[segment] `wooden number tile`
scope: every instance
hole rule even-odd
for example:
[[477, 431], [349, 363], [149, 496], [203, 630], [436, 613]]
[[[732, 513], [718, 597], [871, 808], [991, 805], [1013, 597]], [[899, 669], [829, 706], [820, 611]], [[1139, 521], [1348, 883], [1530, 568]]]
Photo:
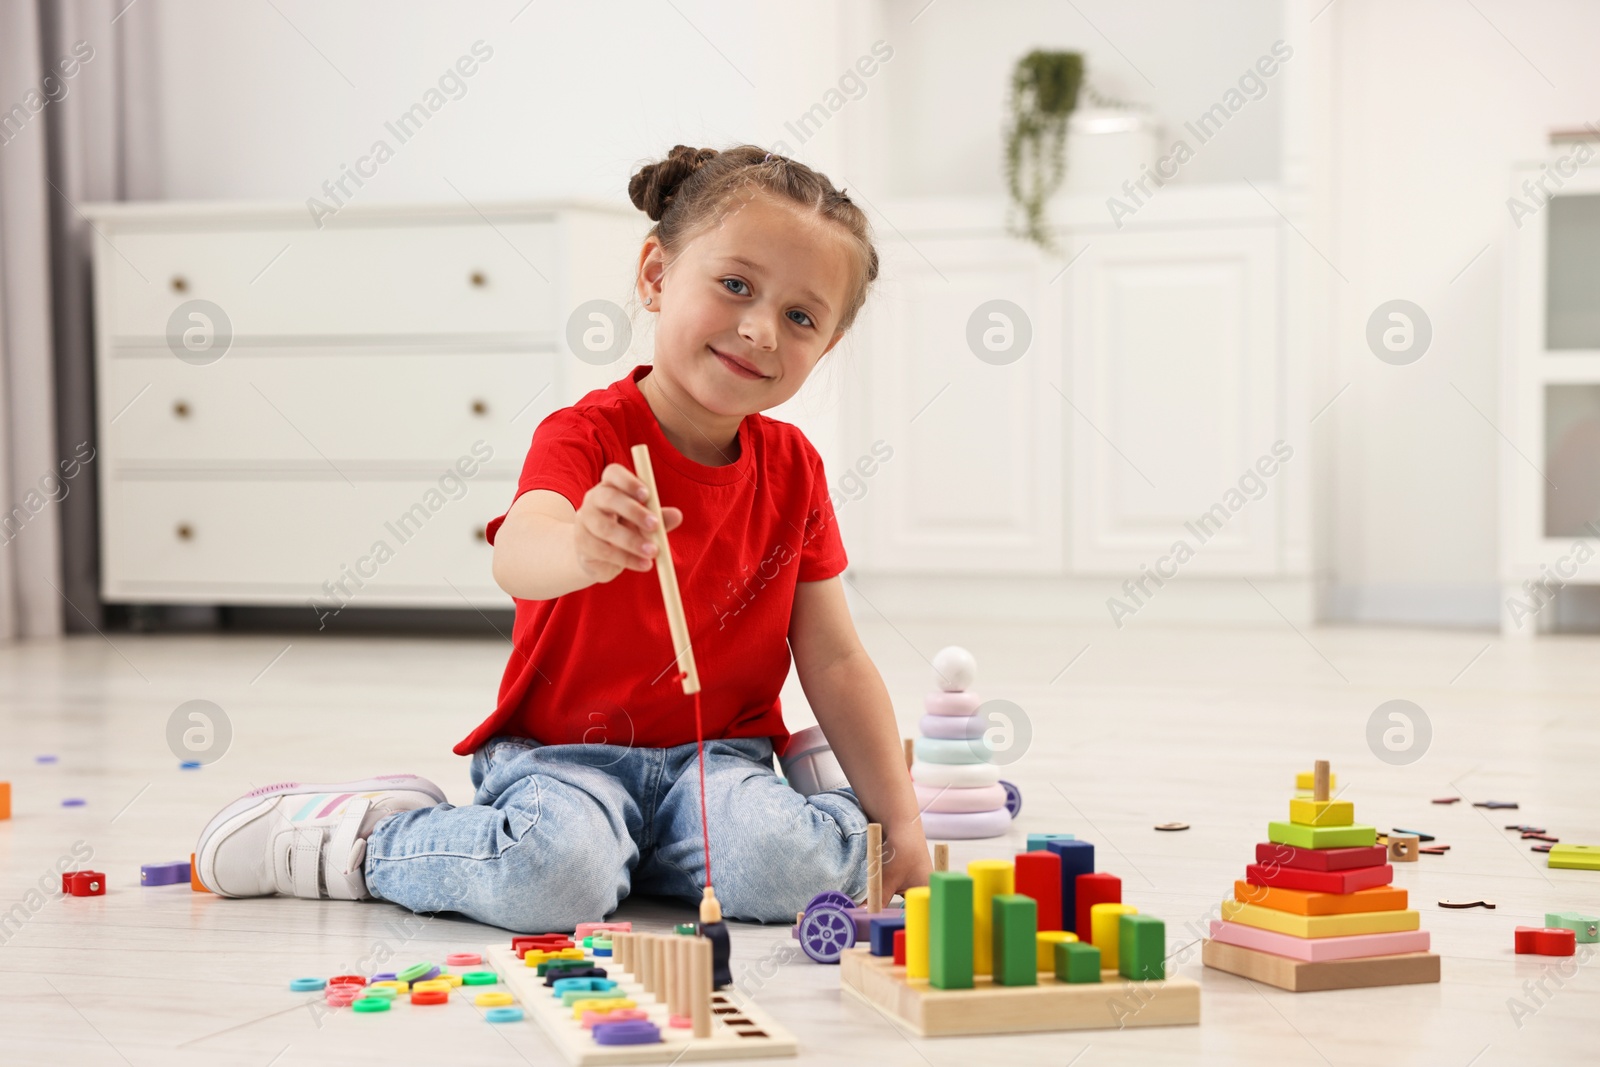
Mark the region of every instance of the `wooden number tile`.
[[1320, 827], [1348, 827], [1354, 824], [1354, 807], [1352, 802], [1339, 800], [1319, 801], [1306, 798], [1297, 798], [1290, 801], [1290, 822], [1297, 825]]
[[1271, 842], [1306, 849], [1315, 849], [1371, 846], [1376, 840], [1376, 827], [1369, 825], [1330, 826], [1306, 826], [1288, 822], [1269, 822], [1268, 838]]
[[1338, 894], [1348, 894], [1364, 889], [1388, 885], [1392, 881], [1393, 867], [1387, 864], [1341, 871], [1318, 871], [1258, 864], [1247, 865], [1247, 879], [1248, 884]]
[[1372, 888], [1342, 894], [1253, 885], [1244, 881], [1235, 881], [1235, 901], [1305, 916], [1400, 910], [1407, 908], [1408, 890], [1388, 886]]
[[1221, 907], [1224, 920], [1303, 938], [1315, 938], [1370, 934], [1415, 930], [1420, 929], [1420, 914], [1414, 910], [1405, 910], [1313, 916], [1303, 916], [1227, 899]]
[[1256, 863], [1266, 866], [1277, 866], [1320, 871], [1333, 871], [1378, 866], [1388, 862], [1385, 848], [1375, 845], [1360, 847], [1317, 849], [1303, 849], [1284, 844], [1267, 842], [1256, 845]]

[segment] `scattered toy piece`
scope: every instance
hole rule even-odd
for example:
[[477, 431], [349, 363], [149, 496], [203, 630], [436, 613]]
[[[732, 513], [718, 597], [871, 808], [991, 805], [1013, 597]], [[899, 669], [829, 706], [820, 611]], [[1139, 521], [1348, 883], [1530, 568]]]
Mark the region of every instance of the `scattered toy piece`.
[[1535, 954], [1553, 956], [1575, 956], [1576, 931], [1565, 928], [1541, 928], [1518, 926], [1514, 932], [1514, 951], [1519, 954]]
[[1420, 842], [1431, 842], [1435, 840], [1435, 836], [1420, 831], [1395, 828], [1390, 831], [1391, 834], [1415, 836]]
[[1548, 866], [1554, 868], [1600, 870], [1600, 845], [1556, 844], [1550, 850]]
[[314, 977], [302, 977], [291, 980], [289, 987], [292, 992], [299, 992], [322, 991], [327, 984], [323, 979]]
[[35, 762], [41, 764], [53, 764], [58, 762], [58, 756], [51, 754], [35, 755]]
[[1519, 808], [1518, 802], [1484, 801], [1486, 802], [1474, 802], [1474, 807], [1496, 810], [1506, 809], [1515, 810]]
[[1451, 847], [1447, 845], [1433, 845], [1429, 846], [1420, 846], [1417, 850], [1419, 854], [1432, 855], [1444, 855]]
[[514, 1006], [490, 1008], [485, 1014], [486, 1021], [493, 1023], [521, 1021], [524, 1017], [524, 1012], [522, 1008]]
[[82, 798], [66, 798], [61, 801], [61, 807], [79, 807], [86, 806], [86, 800]]
[[1525, 832], [1520, 835], [1523, 840], [1535, 839], [1549, 843], [1560, 843], [1558, 837], [1541, 832]]
[[1545, 828], [1528, 825], [1507, 825], [1504, 829], [1517, 831], [1523, 833], [1542, 833], [1546, 832]]
[[199, 769], [202, 765], [200, 761], [189, 760], [180, 762], [180, 769], [192, 770], [193, 769]]
[[63, 876], [64, 891], [70, 895], [79, 897], [100, 896], [105, 894], [105, 876], [102, 872], [88, 871], [67, 872]]
[[352, 1010], [359, 1013], [385, 1012], [391, 1010], [391, 1002], [389, 998], [368, 995], [354, 999], [350, 1005]]
[[1454, 909], [1466, 909], [1480, 907], [1491, 910], [1495, 909], [1496, 905], [1492, 902], [1481, 900], [1459, 901], [1439, 900], [1438, 905], [1443, 908]]
[[141, 866], [141, 886], [147, 887], [181, 884], [189, 880], [189, 861], [172, 861], [162, 863], [146, 864]]
[[1437, 798], [1432, 800], [1432, 804], [1443, 805], [1453, 804], [1460, 801], [1461, 797], [1448, 797], [1444, 798]]
[[9, 782], [0, 781], [0, 820], [5, 820], [11, 818], [11, 787]]
[[1182, 822], [1170, 822], [1156, 825], [1154, 829], [1158, 831], [1171, 832], [1189, 830], [1190, 824]]
[[1392, 833], [1386, 838], [1387, 857], [1391, 863], [1398, 862], [1416, 862], [1418, 858], [1419, 838], [1413, 834]]
[[1553, 846], [1547, 843], [1545, 844], [1538, 844], [1531, 846], [1531, 850], [1536, 852], [1547, 853], [1551, 851]]
[[1566, 913], [1546, 913], [1545, 918], [1545, 928], [1565, 928], [1574, 930], [1577, 943], [1584, 944], [1600, 943], [1600, 917], [1572, 912]]

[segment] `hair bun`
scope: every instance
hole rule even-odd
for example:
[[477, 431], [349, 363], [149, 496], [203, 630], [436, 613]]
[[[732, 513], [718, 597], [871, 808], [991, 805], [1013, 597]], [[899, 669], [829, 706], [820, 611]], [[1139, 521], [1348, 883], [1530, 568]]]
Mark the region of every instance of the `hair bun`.
[[683, 182], [720, 153], [715, 148], [696, 149], [681, 144], [674, 147], [661, 162], [644, 165], [629, 181], [628, 192], [632, 203], [653, 221], [660, 221]]

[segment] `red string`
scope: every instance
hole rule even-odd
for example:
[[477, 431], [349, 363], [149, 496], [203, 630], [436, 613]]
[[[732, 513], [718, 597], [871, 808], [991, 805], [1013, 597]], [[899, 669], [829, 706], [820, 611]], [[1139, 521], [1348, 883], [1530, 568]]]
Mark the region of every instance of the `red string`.
[[[695, 711], [695, 719], [697, 743], [697, 758], [699, 774], [699, 793], [706, 872], [705, 885], [709, 888], [712, 884], [711, 862], [705, 779], [703, 721], [700, 694], [698, 690], [693, 695]], [[672, 682], [680, 682], [687, 677], [686, 671], [680, 671], [673, 677]]]

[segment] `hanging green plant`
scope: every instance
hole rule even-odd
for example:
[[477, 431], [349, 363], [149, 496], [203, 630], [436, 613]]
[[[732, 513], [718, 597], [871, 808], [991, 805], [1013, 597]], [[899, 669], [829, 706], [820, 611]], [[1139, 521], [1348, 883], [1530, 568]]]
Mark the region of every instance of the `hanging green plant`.
[[1065, 172], [1065, 153], [1068, 120], [1075, 107], [1083, 75], [1083, 57], [1080, 53], [1036, 50], [1020, 58], [1013, 71], [1009, 107], [1010, 119], [1005, 148], [1005, 177], [1012, 202], [1020, 209], [1021, 225], [1012, 231], [1048, 249], [1053, 249], [1045, 218], [1045, 205], [1062, 184]]

